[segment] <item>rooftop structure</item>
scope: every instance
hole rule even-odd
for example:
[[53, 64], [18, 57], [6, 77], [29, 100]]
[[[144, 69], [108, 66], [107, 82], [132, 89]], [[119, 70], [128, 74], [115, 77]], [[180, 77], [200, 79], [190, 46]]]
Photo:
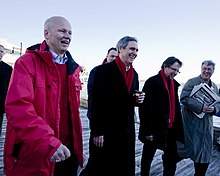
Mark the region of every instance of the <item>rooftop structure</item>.
[[7, 63], [13, 67], [16, 60], [23, 54], [22, 49], [22, 43], [20, 43], [20, 46], [12, 44], [6, 41], [8, 40], [1, 38], [0, 39], [0, 45], [3, 45], [6, 50], [6, 52], [2, 60]]

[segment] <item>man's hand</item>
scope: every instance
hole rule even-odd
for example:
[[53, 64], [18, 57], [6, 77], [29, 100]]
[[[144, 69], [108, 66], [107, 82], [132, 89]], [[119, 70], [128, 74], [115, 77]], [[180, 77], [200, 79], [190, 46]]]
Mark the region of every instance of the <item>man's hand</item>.
[[207, 106], [205, 103], [203, 107], [203, 112], [208, 113], [212, 113], [214, 111], [214, 107], [212, 106]]
[[151, 136], [146, 136], [145, 138], [146, 140], [151, 142], [152, 140], [153, 142], [153, 135], [149, 135]]
[[71, 154], [68, 148], [62, 144], [61, 144], [54, 154], [53, 155], [50, 160], [52, 162], [59, 162], [63, 161], [69, 157], [70, 157]]
[[98, 136], [93, 138], [94, 145], [96, 145], [98, 147], [103, 147], [104, 140], [104, 136]]
[[143, 103], [145, 97], [145, 93], [141, 91], [135, 91], [136, 93], [134, 95], [137, 103]]

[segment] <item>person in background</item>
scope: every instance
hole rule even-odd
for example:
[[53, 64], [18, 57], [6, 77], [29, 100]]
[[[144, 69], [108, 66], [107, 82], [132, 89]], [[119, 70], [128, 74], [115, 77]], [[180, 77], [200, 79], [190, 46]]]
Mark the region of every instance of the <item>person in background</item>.
[[60, 16], [53, 16], [45, 21], [44, 28], [44, 40], [41, 44], [37, 44], [27, 48], [26, 53], [16, 61], [8, 92], [6, 99], [6, 108], [7, 126], [4, 150], [4, 169], [6, 176], [10, 176], [14, 175], [19, 176], [39, 175], [44, 176], [76, 176], [79, 165], [83, 166], [82, 128], [79, 112], [79, 97], [81, 86], [79, 75], [82, 69], [73, 59], [68, 50], [72, 36], [72, 30], [71, 25], [68, 20]]
[[[191, 158], [194, 162], [195, 176], [205, 176], [211, 157], [213, 142], [213, 115], [220, 110], [220, 104], [219, 102], [211, 106], [208, 106], [200, 101], [190, 96], [191, 92], [195, 86], [202, 84], [200, 83], [205, 83], [214, 91], [219, 95], [219, 93], [217, 85], [211, 81], [211, 77], [214, 72], [215, 67], [215, 63], [210, 60], [206, 60], [202, 62], [201, 69], [201, 73], [199, 76], [189, 79], [186, 83], [183, 88], [180, 96], [180, 100], [182, 104], [182, 108], [183, 124], [185, 135], [185, 143], [184, 148], [180, 150], [184, 158]], [[206, 113], [203, 118], [198, 118], [196, 114], [200, 114], [202, 112]]]
[[182, 119], [178, 94], [178, 87], [181, 85], [173, 78], [178, 74], [180, 69], [182, 65], [181, 61], [175, 57], [168, 57], [162, 64], [161, 69], [157, 75], [153, 76], [146, 80], [144, 86], [142, 90], [145, 94], [144, 102], [140, 105], [139, 110], [140, 125], [139, 130], [139, 140], [144, 144], [143, 146], [141, 162], [141, 176], [149, 176], [151, 164], [155, 153], [157, 149], [161, 149], [164, 153], [162, 157], [164, 170], [163, 171], [163, 176], [174, 176], [176, 169], [176, 164], [179, 159], [176, 142], [178, 140], [184, 142], [183, 130], [182, 125]]
[[[90, 120], [91, 114], [91, 100], [92, 84], [94, 79], [95, 71], [97, 67], [97, 66], [93, 68], [90, 72], [87, 85], [88, 99], [87, 98], [88, 105], [87, 112], [87, 116]], [[106, 64], [112, 62], [118, 55], [118, 53], [116, 48], [113, 47], [111, 48], [107, 51], [107, 55], [105, 59], [104, 59], [102, 64]]]
[[3, 61], [2, 60], [3, 57], [5, 53], [5, 49], [3, 45], [0, 45], [0, 136], [2, 132], [2, 126], [5, 110], [5, 101], [9, 84], [11, 75], [13, 70], [12, 67]]
[[107, 51], [107, 55], [105, 59], [104, 59], [102, 64], [105, 64], [114, 61], [112, 60], [116, 60], [115, 59], [118, 55], [117, 49], [113, 47], [111, 48]]
[[95, 72], [92, 93], [91, 112], [90, 125], [91, 133], [90, 137], [93, 143], [95, 149], [91, 155], [96, 156], [96, 160], [88, 160], [87, 166], [91, 168], [84, 172], [82, 172], [81, 176], [93, 175], [97, 176], [112, 175], [117, 176], [122, 175], [131, 176], [135, 176], [135, 140], [134, 111], [134, 107], [142, 103], [144, 98], [144, 94], [139, 94], [139, 96], [135, 96], [135, 91], [139, 89], [139, 85], [138, 74], [134, 69], [132, 64], [137, 57], [138, 47], [137, 39], [129, 36], [125, 36], [118, 41], [117, 48], [119, 55], [115, 60], [109, 63], [98, 66]]

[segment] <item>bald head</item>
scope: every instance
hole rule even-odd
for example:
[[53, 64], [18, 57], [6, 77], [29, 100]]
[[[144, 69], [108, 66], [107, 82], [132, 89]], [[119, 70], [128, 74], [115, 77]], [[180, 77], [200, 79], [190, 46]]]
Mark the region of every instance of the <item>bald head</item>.
[[71, 26], [69, 22], [68, 21], [68, 20], [61, 16], [54, 16], [49, 18], [45, 21], [44, 26], [44, 31], [46, 29], [47, 30], [52, 29], [55, 25], [60, 23], [63, 22], [68, 23], [69, 25], [70, 26]]
[[5, 53], [5, 49], [3, 45], [0, 45], [0, 61], [1, 61]]
[[49, 49], [56, 53], [58, 55], [63, 55], [66, 51], [68, 48], [71, 41], [72, 36], [72, 32], [71, 25], [68, 20], [63, 17], [59, 16], [53, 16], [45, 21], [44, 28], [44, 35], [46, 42], [49, 47]]

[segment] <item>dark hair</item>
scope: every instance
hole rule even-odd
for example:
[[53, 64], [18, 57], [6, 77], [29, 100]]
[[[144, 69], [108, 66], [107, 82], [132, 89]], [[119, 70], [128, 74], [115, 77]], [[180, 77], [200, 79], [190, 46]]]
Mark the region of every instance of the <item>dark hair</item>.
[[203, 66], [205, 64], [208, 66], [213, 66], [213, 69], [215, 69], [215, 63], [211, 60], [206, 60], [204, 61], [203, 61], [201, 66]]
[[112, 48], [108, 49], [107, 54], [109, 54], [111, 50], [115, 50], [117, 53], [117, 49], [114, 47], [110, 47]]
[[182, 62], [180, 60], [173, 56], [169, 57], [163, 62], [163, 63], [161, 67], [163, 69], [165, 67], [169, 67], [175, 63], [176, 61], [180, 66], [181, 67], [182, 66]]

